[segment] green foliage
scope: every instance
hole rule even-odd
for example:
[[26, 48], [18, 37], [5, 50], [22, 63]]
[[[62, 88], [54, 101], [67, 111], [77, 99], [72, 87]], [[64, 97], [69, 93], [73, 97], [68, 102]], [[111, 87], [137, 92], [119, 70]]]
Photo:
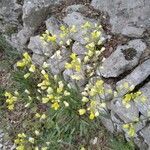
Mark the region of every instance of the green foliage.
[[133, 143], [131, 142], [127, 142], [123, 139], [124, 138], [119, 136], [116, 138], [111, 139], [110, 145], [111, 143], [111, 149], [114, 150], [135, 150], [135, 147]]
[[16, 61], [19, 57], [20, 55], [18, 51], [16, 49], [12, 48], [12, 47], [1, 34], [0, 37], [0, 53], [2, 54], [2, 58], [0, 60], [0, 68], [3, 68], [8, 70], [11, 69], [12, 66]]

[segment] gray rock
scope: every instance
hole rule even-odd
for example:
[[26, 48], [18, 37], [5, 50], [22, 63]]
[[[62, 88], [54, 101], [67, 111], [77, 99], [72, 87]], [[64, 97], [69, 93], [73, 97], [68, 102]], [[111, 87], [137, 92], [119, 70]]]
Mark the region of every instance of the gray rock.
[[26, 27], [23, 28], [23, 29], [19, 31], [17, 35], [18, 41], [20, 45], [25, 45], [26, 44], [30, 37], [31, 36], [32, 36], [33, 31], [30, 29]]
[[58, 47], [57, 47], [56, 43], [52, 42], [54, 43], [50, 42], [47, 43], [43, 41], [40, 39], [40, 36], [34, 36], [36, 37], [31, 37], [30, 40], [28, 47], [30, 49], [34, 52], [32, 53], [43, 55], [41, 54], [48, 56], [52, 56], [54, 52], [55, 51], [56, 51]]
[[124, 88], [122, 89], [120, 88], [123, 84], [127, 82], [129, 85], [129, 86], [133, 85], [135, 86], [141, 83], [150, 75], [150, 66], [149, 68], [150, 64], [150, 59], [147, 60], [133, 70], [133, 72], [127, 76], [122, 80], [118, 82], [117, 82], [116, 86], [117, 85], [116, 87], [118, 91], [120, 96], [122, 96], [126, 94], [128, 91], [129, 93], [129, 89], [124, 89]]
[[36, 64], [40, 66], [42, 66], [45, 60], [44, 56], [43, 55], [35, 54], [35, 52], [32, 56], [32, 60], [34, 64]]
[[[150, 90], [149, 92], [150, 88], [150, 82], [148, 83], [143, 87], [139, 90], [142, 91], [142, 95], [138, 97], [134, 100], [136, 105], [137, 106], [139, 111], [146, 117], [148, 117], [150, 112]], [[144, 102], [141, 101], [141, 100], [143, 96], [146, 96], [147, 100]]]
[[67, 40], [70, 39], [70, 35], [69, 34], [62, 38], [61, 39], [60, 34], [63, 32], [60, 30], [60, 26], [65, 25], [63, 26], [67, 27], [67, 25], [63, 23], [63, 22], [52, 16], [51, 18], [50, 16], [50, 18], [46, 20], [46, 25], [47, 29], [52, 35], [56, 35], [57, 37], [56, 42], [60, 45], [61, 45], [60, 42], [63, 41], [63, 45], [65, 45]]
[[[72, 13], [67, 15], [63, 20], [67, 25], [71, 27], [73, 25], [75, 25], [77, 30], [77, 32], [72, 34], [71, 37], [73, 39], [84, 45], [88, 43], [85, 39], [86, 36], [84, 32], [83, 34], [83, 29], [81, 29], [81, 26], [85, 24], [87, 22], [89, 22], [93, 27], [96, 22], [97, 24], [97, 21], [93, 19], [90, 19], [85, 17], [80, 13], [76, 12], [72, 12]], [[91, 30], [88, 30], [87, 33], [88, 36], [86, 37], [89, 37], [89, 35], [91, 32]]]
[[[112, 25], [112, 31], [116, 33], [122, 33], [122, 32], [126, 27], [131, 26], [139, 28], [140, 31], [141, 29], [140, 30], [141, 27], [148, 28], [150, 25], [150, 20], [149, 16], [150, 12], [149, 5], [150, 7], [150, 1], [148, 0], [131, 0], [133, 1], [127, 0], [118, 0], [114, 1], [106, 0], [92, 0], [92, 6], [95, 8], [100, 10], [101, 11], [107, 11], [110, 16], [110, 22]], [[135, 32], [133, 30], [132, 33], [134, 32], [133, 36], [135, 36], [136, 29]], [[130, 34], [127, 34], [131, 36], [131, 33], [127, 32]]]
[[[113, 98], [113, 90], [111, 86], [112, 85], [110, 85], [106, 83], [105, 82], [103, 87], [104, 89], [104, 94], [99, 94], [94, 97], [93, 98], [98, 101], [100, 102], [101, 101], [106, 101], [104, 102], [109, 101]], [[92, 77], [89, 81], [90, 84], [95, 85], [95, 84], [97, 80], [101, 80], [102, 79], [98, 76], [94, 77]]]
[[66, 49], [61, 49], [60, 51], [60, 55], [56, 52], [55, 51], [54, 55], [49, 58], [47, 62], [49, 64], [51, 72], [52, 73], [55, 75], [55, 74], [59, 74], [65, 70], [65, 65], [69, 60], [70, 58], [69, 57], [70, 53], [71, 52]]
[[[63, 73], [64, 80], [67, 81], [67, 82], [72, 84], [74, 86], [72, 87], [78, 86], [77, 89], [78, 87], [81, 91], [85, 88], [82, 86], [84, 86], [86, 82], [85, 80], [85, 76], [83, 71], [79, 72], [76, 72], [70, 69], [68, 70], [69, 69], [65, 69], [65, 71]], [[71, 76], [76, 74], [77, 74], [78, 74], [78, 75], [83, 77], [84, 78], [78, 81], [72, 79]]]
[[138, 146], [139, 150], [148, 150], [148, 146], [147, 145], [141, 137], [137, 137], [135, 138], [134, 139], [134, 143]]
[[10, 35], [11, 34], [15, 32], [17, 32], [19, 25], [20, 27], [18, 19], [22, 12], [22, 6], [16, 3], [16, 0], [1, 0], [0, 3], [0, 32], [5, 33]]
[[78, 4], [76, 5], [72, 5], [67, 7], [65, 11], [68, 15], [69, 14], [73, 12], [79, 12], [84, 11], [84, 12], [88, 11], [88, 8], [84, 5]]
[[112, 133], [114, 133], [115, 130], [114, 127], [112, 120], [104, 117], [101, 117], [102, 124], [104, 125], [106, 129]]
[[[20, 36], [22, 37], [24, 35], [24, 40], [21, 38], [21, 41], [19, 42], [23, 42], [20, 44], [26, 44], [26, 42], [27, 42], [29, 38], [34, 32], [41, 24], [52, 10], [51, 9], [54, 5], [59, 4], [63, 0], [26, 0], [24, 1], [23, 10], [23, 17], [22, 15], [23, 25], [24, 27], [18, 36], [18, 37]], [[22, 33], [23, 35], [21, 35]]]
[[140, 135], [144, 138], [144, 140], [148, 145], [150, 148], [150, 135], [149, 137], [150, 133], [150, 125], [147, 125], [145, 128], [140, 131]]
[[127, 26], [122, 30], [122, 34], [127, 36], [130, 37], [141, 37], [143, 34], [145, 30], [144, 28], [139, 28], [131, 26]]
[[114, 125], [115, 131], [118, 133], [122, 132], [122, 126], [120, 126], [124, 123], [123, 122], [116, 113], [114, 113], [111, 109], [111, 118]]
[[75, 41], [73, 45], [72, 46], [72, 52], [77, 54], [80, 59], [83, 60], [85, 56], [85, 53], [87, 50], [84, 45], [80, 44], [80, 43]]
[[120, 119], [122, 119], [125, 123], [129, 122], [134, 121], [139, 117], [139, 112], [133, 101], [130, 102], [130, 105], [132, 105], [128, 108], [125, 107], [122, 103], [122, 98], [117, 98], [113, 100], [111, 104], [111, 110], [118, 115]]
[[111, 54], [111, 56], [106, 59], [103, 63], [102, 66], [98, 67], [97, 72], [98, 75], [108, 78], [111, 77], [116, 77], [123, 73], [124, 72], [128, 70], [130, 70], [137, 65], [141, 56], [146, 48], [145, 42], [144, 44], [140, 39], [136, 39], [138, 40], [133, 40], [128, 43], [128, 45], [124, 45], [118, 46], [115, 52]]

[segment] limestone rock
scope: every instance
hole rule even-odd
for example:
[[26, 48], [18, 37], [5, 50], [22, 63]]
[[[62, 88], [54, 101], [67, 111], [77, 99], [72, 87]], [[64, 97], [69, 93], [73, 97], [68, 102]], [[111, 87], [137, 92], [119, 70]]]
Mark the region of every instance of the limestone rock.
[[116, 113], [119, 117], [121, 119], [125, 122], [135, 121], [135, 119], [137, 119], [139, 115], [139, 112], [133, 101], [131, 101], [130, 106], [131, 104], [130, 108], [126, 108], [122, 103], [122, 98], [117, 98], [113, 100], [111, 104], [111, 107], [112, 111]]
[[115, 52], [110, 55], [110, 57], [109, 57], [103, 62], [102, 67], [98, 67], [97, 72], [98, 75], [108, 78], [111, 77], [116, 77], [123, 73], [124, 72], [128, 70], [130, 70], [137, 65], [141, 56], [146, 48], [146, 44], [144, 43], [139, 39], [135, 40], [133, 40], [128, 43], [128, 45], [124, 45], [118, 46]]
[[[94, 99], [100, 102], [101, 101], [106, 101], [104, 102], [109, 101], [113, 98], [113, 90], [111, 86], [112, 85], [110, 85], [106, 83], [104, 83], [104, 94], [99, 94], [94, 97]], [[92, 77], [89, 82], [90, 84], [94, 85], [98, 79], [100, 80], [102, 79], [98, 76], [94, 76], [96, 77]]]
[[41, 66], [42, 66], [45, 60], [44, 56], [37, 54], [34, 53], [32, 56], [32, 60], [34, 64]]
[[66, 35], [66, 36], [62, 38], [60, 37], [60, 33], [62, 33], [62, 31], [60, 29], [61, 26], [63, 25], [67, 27], [67, 25], [63, 23], [63, 22], [52, 16], [51, 18], [50, 16], [50, 18], [46, 20], [46, 25], [47, 29], [52, 35], [56, 35], [57, 37], [56, 42], [60, 45], [61, 45], [60, 42], [63, 41], [63, 45], [65, 45], [66, 42], [69, 38], [70, 40], [70, 36], [68, 35]]
[[70, 58], [69, 57], [70, 53], [71, 52], [66, 49], [60, 49], [60, 53], [58, 55], [58, 52], [55, 52], [54, 55], [53, 55], [49, 58], [47, 63], [49, 64], [51, 72], [52, 73], [55, 75], [55, 74], [59, 74], [65, 70], [65, 65], [69, 60]]
[[114, 133], [115, 129], [114, 128], [113, 123], [111, 119], [108, 119], [104, 117], [101, 117], [101, 120], [103, 124], [106, 128], [106, 129], [112, 133]]
[[21, 30], [24, 30], [20, 32], [18, 36], [19, 39], [20, 35], [22, 37], [24, 35], [25, 35], [24, 37], [24, 41], [22, 41], [23, 39], [21, 37], [20, 41], [21, 44], [26, 44], [26, 42], [27, 42], [29, 38], [41, 24], [45, 19], [51, 11], [51, 7], [57, 4], [60, 4], [61, 0], [26, 0], [24, 1], [23, 10], [23, 17], [22, 15], [23, 24], [24, 28]]
[[19, 23], [18, 18], [20, 17], [22, 10], [21, 11], [22, 7], [22, 6], [16, 3], [16, 0], [1, 0], [0, 3], [0, 32], [5, 33], [10, 35], [11, 34], [17, 31], [18, 30], [18, 26], [20, 26]]
[[88, 8], [84, 5], [78, 4], [76, 5], [72, 5], [67, 7], [65, 11], [68, 15], [69, 14], [73, 12], [79, 12], [84, 11], [84, 12], [88, 11]]
[[87, 50], [84, 45], [83, 45], [78, 42], [74, 42], [74, 43], [72, 47], [72, 52], [77, 54], [80, 59], [83, 60], [84, 56], [85, 58], [85, 53]]
[[[69, 69], [65, 69], [65, 71], [63, 73], [64, 80], [68, 82], [69, 83], [71, 83], [73, 87], [78, 86], [77, 89], [78, 87], [81, 91], [85, 88], [82, 86], [84, 86], [86, 82], [84, 72], [83, 71], [79, 72], [76, 72], [70, 69], [68, 70]], [[74, 75], [76, 75], [74, 74], [84, 77], [82, 79], [77, 81], [72, 79], [71, 76]]]
[[144, 28], [139, 28], [131, 26], [129, 26], [125, 27], [122, 31], [122, 34], [127, 36], [130, 37], [141, 37], [143, 34], [145, 30]]
[[52, 56], [53, 53], [55, 53], [53, 52], [57, 50], [57, 45], [55, 43], [49, 42], [47, 43], [41, 40], [40, 37], [41, 36], [34, 36], [36, 37], [31, 37], [30, 40], [28, 47], [30, 49], [34, 52], [32, 53], [43, 55], [41, 54], [48, 56]]
[[[148, 83], [143, 87], [139, 90], [142, 91], [142, 95], [138, 97], [134, 100], [136, 105], [137, 106], [139, 111], [145, 116], [148, 117], [150, 112], [150, 82]], [[144, 102], [141, 101], [142, 97], [142, 96], [146, 96], [147, 100]]]
[[[85, 37], [85, 33], [83, 33], [83, 29], [81, 29], [81, 26], [85, 24], [87, 22], [91, 23], [91, 25], [95, 25], [93, 24], [98, 22], [97, 21], [93, 19], [91, 19], [84, 17], [81, 13], [75, 12], [71, 12], [73, 13], [68, 14], [63, 20], [67, 25], [71, 27], [73, 25], [75, 25], [77, 30], [77, 32], [72, 34], [71, 38], [80, 43], [84, 45], [85, 44], [87, 44], [87, 41], [85, 39], [86, 35]], [[91, 29], [90, 31], [89, 29], [87, 34], [90, 34], [91, 33]]]
[[[108, 13], [110, 17], [110, 22], [112, 25], [112, 31], [116, 33], [122, 33], [124, 29], [130, 26], [138, 28], [141, 30], [141, 27], [146, 28], [148, 28], [150, 25], [150, 20], [149, 16], [150, 12], [149, 5], [150, 7], [150, 1], [148, 0], [118, 0], [114, 1], [106, 0], [92, 0], [92, 3], [91, 3], [94, 8], [99, 10], [108, 12]], [[132, 33], [134, 32], [133, 36], [135, 36], [137, 30], [133, 30], [135, 31], [131, 31]], [[129, 32], [128, 31], [128, 35], [132, 36], [130, 32]]]
[[120, 90], [121, 85], [123, 85], [126, 81], [129, 85], [129, 86], [133, 85], [135, 86], [141, 83], [150, 75], [150, 59], [147, 60], [133, 70], [133, 72], [120, 81], [116, 83], [118, 84], [116, 84], [117, 86], [117, 90], [119, 91], [119, 95], [122, 96], [128, 92], [129, 92], [129, 89], [124, 89]]
[[140, 134], [144, 139], [144, 140], [148, 145], [150, 149], [150, 135], [149, 137], [150, 133], [150, 125], [148, 125], [143, 129], [142, 130], [140, 133]]

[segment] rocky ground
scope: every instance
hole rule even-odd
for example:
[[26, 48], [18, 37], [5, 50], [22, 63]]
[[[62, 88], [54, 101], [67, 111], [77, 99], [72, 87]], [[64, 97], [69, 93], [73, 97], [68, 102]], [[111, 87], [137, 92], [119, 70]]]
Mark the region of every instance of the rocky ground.
[[[42, 0], [43, 1], [35, 0], [19, 0], [0, 0], [0, 31], [7, 38], [8, 42], [20, 51], [29, 50], [32, 54], [32, 59], [36, 64], [40, 65], [45, 61], [50, 64], [50, 68], [53, 74], [57, 74], [61, 73], [68, 82], [71, 82], [69, 76], [72, 74], [66, 70], [64, 65], [67, 60], [63, 57], [71, 55], [65, 48], [61, 48], [62, 60], [58, 60], [55, 55], [56, 47], [60, 47], [60, 41], [59, 38], [56, 45], [49, 44], [43, 47], [43, 45], [40, 39], [40, 35], [47, 29], [52, 35], [60, 33], [59, 28], [61, 24], [68, 26], [76, 25], [79, 32], [78, 32], [70, 37], [74, 42], [71, 51], [76, 52], [78, 56], [82, 56], [86, 50], [85, 47], [86, 43], [80, 30], [80, 26], [87, 21], [92, 23], [95, 22], [101, 24], [103, 29], [103, 44], [106, 49], [103, 54], [106, 59], [105, 59], [101, 65], [97, 67], [92, 77], [93, 78], [97, 77], [102, 78], [105, 80], [109, 87], [113, 89], [119, 89], [122, 84], [126, 82], [135, 86], [135, 90], [141, 90], [148, 99], [147, 103], [143, 104], [138, 101], [133, 101], [130, 108], [126, 110], [121, 102], [122, 97], [129, 92], [127, 89], [122, 89], [118, 97], [113, 99], [109, 97], [107, 109], [111, 117], [110, 119], [102, 118], [102, 121], [105, 127], [112, 133], [118, 133], [123, 132], [127, 140], [130, 140], [127, 134], [122, 128], [120, 124], [132, 121], [136, 118], [144, 118], [148, 117], [148, 113], [150, 110], [150, 17], [150, 0], [120, 0], [111, 2], [108, 0], [84, 0], [80, 1], [76, 0], [48, 0], [50, 1]], [[134, 139], [135, 144], [138, 145], [139, 149], [144, 150], [150, 149], [150, 127], [149, 120], [143, 120], [144, 121], [139, 122], [136, 127], [136, 136]], [[86, 81], [86, 77], [81, 85], [79, 82], [80, 87], [84, 86]]]

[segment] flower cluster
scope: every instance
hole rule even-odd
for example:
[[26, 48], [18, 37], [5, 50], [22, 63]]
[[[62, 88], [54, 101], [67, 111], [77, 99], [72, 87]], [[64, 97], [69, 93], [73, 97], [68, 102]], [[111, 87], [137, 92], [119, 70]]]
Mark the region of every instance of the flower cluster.
[[130, 137], [134, 137], [135, 135], [135, 129], [132, 123], [126, 123], [128, 124], [123, 124], [122, 128], [123, 126], [123, 129], [127, 130], [127, 132]]
[[7, 107], [9, 110], [13, 110], [14, 108], [14, 106], [17, 100], [17, 96], [20, 94], [16, 91], [15, 91], [13, 96], [10, 92], [5, 92], [6, 101], [7, 105]]
[[106, 105], [103, 99], [101, 97], [101, 101], [97, 101], [96, 99], [101, 95], [104, 95], [106, 90], [104, 87], [104, 81], [100, 79], [97, 79], [94, 85], [90, 84], [87, 84], [83, 92], [82, 93], [83, 97], [82, 95], [82, 102], [86, 104], [88, 103], [89, 104], [85, 106], [88, 108], [84, 109], [83, 108], [79, 110], [79, 114], [82, 115], [83, 115], [87, 112], [89, 112], [89, 117], [92, 121], [95, 117], [99, 116], [99, 112], [102, 112], [106, 107]]

